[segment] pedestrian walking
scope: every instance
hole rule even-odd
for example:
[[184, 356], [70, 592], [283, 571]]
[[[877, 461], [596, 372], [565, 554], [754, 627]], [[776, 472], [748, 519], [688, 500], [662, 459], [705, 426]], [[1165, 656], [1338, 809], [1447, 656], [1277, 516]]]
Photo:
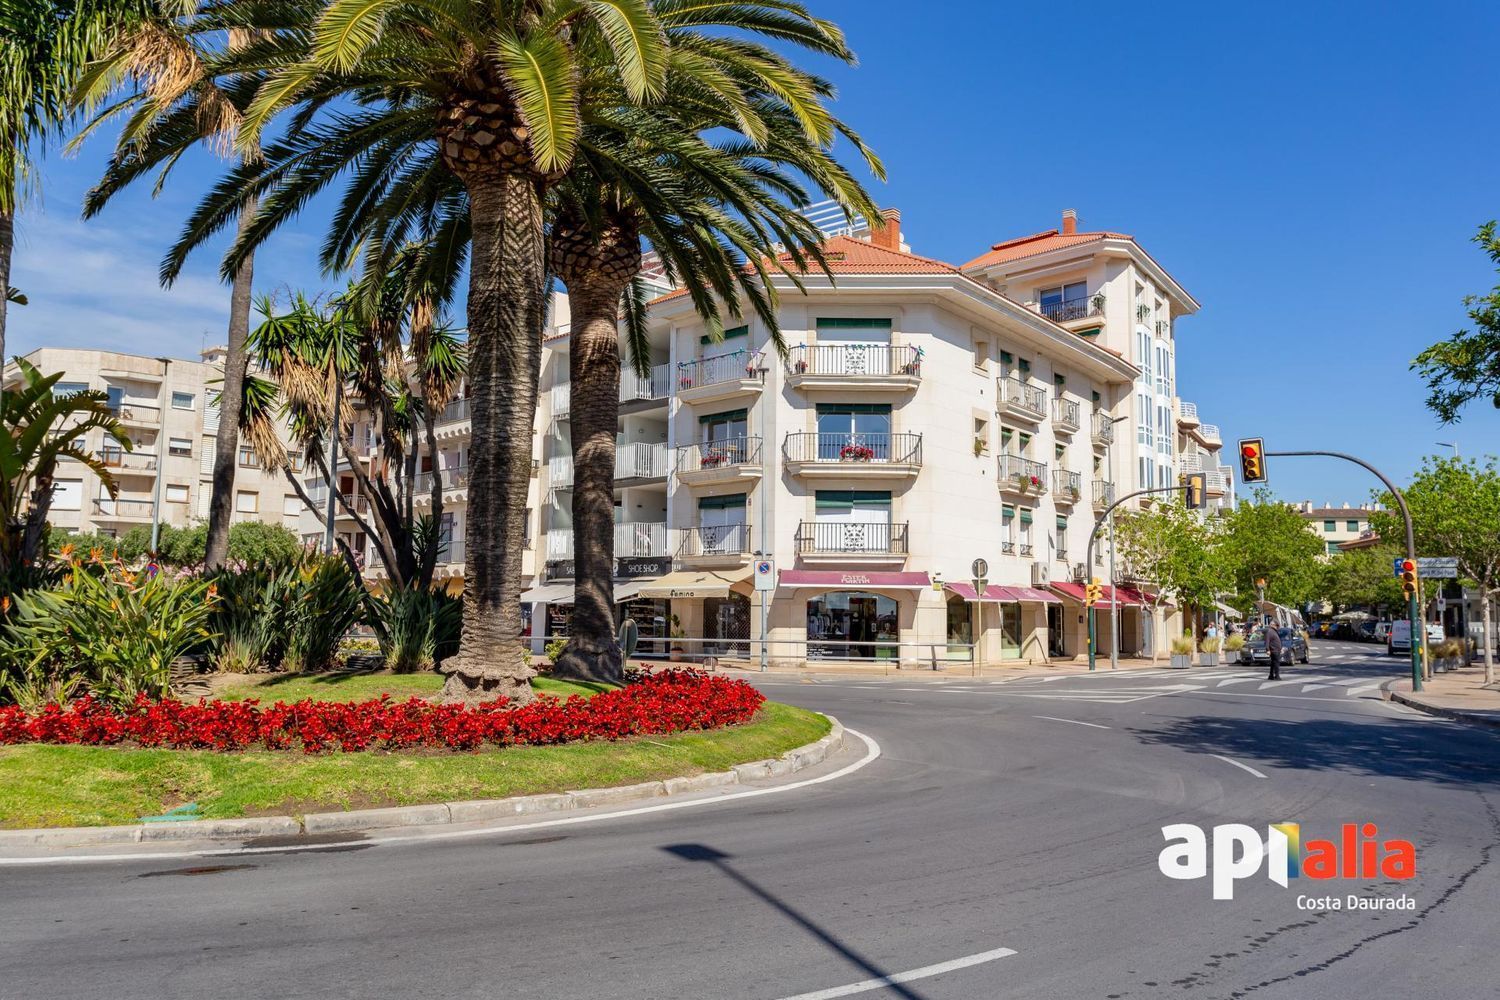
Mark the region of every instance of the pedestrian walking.
[[1265, 626], [1266, 648], [1270, 661], [1268, 680], [1280, 680], [1280, 665], [1283, 648], [1283, 644], [1277, 624], [1272, 620], [1268, 620]]

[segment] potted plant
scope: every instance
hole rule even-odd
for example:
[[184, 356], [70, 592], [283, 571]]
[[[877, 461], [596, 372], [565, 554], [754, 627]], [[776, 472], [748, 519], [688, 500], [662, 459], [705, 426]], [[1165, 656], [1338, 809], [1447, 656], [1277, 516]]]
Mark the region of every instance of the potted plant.
[[1091, 298], [1092, 309], [1095, 314], [1103, 313], [1105, 300], [1103, 293], [1097, 293]]
[[794, 362], [794, 372], [797, 374], [805, 374], [808, 366], [806, 360], [800, 358]]
[[690, 374], [684, 373], [680, 375], [679, 382], [680, 389], [688, 389], [693, 387], [693, 380]]
[[1223, 651], [1227, 654], [1235, 654], [1236, 660], [1246, 644], [1246, 640], [1243, 635], [1236, 633], [1223, 640], [1222, 647]]
[[986, 445], [982, 438], [976, 437], [973, 443], [974, 454], [977, 458], [984, 452]]
[[1170, 666], [1175, 669], [1190, 668], [1193, 664], [1193, 656], [1195, 649], [1195, 642], [1192, 634], [1184, 634], [1173, 639], [1170, 646], [1171, 650]]
[[705, 469], [715, 468], [727, 461], [727, 456], [721, 452], [713, 451], [704, 454], [701, 463], [701, 467]]
[[673, 612], [669, 619], [669, 629], [670, 635], [673, 640], [669, 652], [669, 661], [678, 662], [684, 660], [685, 652], [683, 645], [675, 641], [685, 637], [685, 633], [682, 628], [679, 616]]
[[1200, 666], [1218, 666], [1220, 661], [1220, 652], [1223, 647], [1224, 640], [1216, 636], [1204, 638], [1200, 647], [1202, 655], [1200, 661]]
[[868, 462], [874, 458], [874, 450], [866, 445], [849, 444], [842, 447], [839, 454], [841, 461]]

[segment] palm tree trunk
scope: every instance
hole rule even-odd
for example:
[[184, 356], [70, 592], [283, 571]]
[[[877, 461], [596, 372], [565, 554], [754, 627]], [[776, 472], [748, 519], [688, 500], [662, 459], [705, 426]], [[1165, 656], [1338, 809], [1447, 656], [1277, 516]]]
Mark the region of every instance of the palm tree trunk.
[[614, 479], [621, 362], [618, 337], [618, 310], [625, 285], [598, 275], [568, 281], [572, 327], [569, 361], [572, 399], [570, 421], [574, 466], [572, 512], [575, 547], [574, 563], [575, 595], [569, 641], [552, 670], [554, 676], [616, 684], [623, 680], [623, 655], [614, 629]]
[[8, 304], [6, 297], [9, 288], [14, 235], [14, 217], [12, 211], [0, 210], [0, 370], [2, 372], [7, 358], [5, 347], [6, 319]]
[[533, 697], [528, 678], [534, 676], [524, 642], [521, 608], [526, 499], [529, 485], [545, 305], [545, 254], [540, 186], [523, 172], [476, 172], [464, 178], [469, 194], [472, 241], [467, 309], [469, 329], [469, 375], [473, 390], [463, 632], [458, 653], [443, 663], [445, 700], [473, 703], [503, 697], [524, 703]]
[[[234, 485], [245, 379], [248, 366], [247, 341], [252, 300], [253, 256], [248, 254], [235, 274], [232, 283], [224, 376], [221, 389], [219, 423], [216, 436], [205, 560], [205, 567], [210, 570], [221, 567], [226, 560], [234, 497]], [[258, 201], [252, 195], [242, 204], [238, 232], [243, 236], [255, 213]]]

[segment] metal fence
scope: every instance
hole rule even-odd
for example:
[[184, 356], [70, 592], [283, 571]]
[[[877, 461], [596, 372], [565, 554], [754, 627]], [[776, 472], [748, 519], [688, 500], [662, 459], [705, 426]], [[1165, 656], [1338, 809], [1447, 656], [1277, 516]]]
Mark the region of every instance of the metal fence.
[[845, 462], [920, 465], [922, 461], [922, 435], [918, 433], [823, 433], [796, 432], [787, 434], [783, 447], [784, 458], [789, 462], [803, 462], [836, 463]]

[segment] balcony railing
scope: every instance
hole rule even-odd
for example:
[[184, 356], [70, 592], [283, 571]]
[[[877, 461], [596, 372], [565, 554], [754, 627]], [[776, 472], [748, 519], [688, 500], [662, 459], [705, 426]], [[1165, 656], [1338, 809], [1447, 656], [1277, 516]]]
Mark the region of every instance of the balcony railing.
[[696, 525], [685, 529], [678, 557], [702, 557], [747, 555], [751, 550], [750, 526], [744, 524], [729, 524], [725, 525]]
[[783, 454], [786, 461], [808, 463], [853, 463], [922, 465], [922, 434], [915, 433], [788, 433], [783, 446]]
[[1024, 558], [1032, 557], [1034, 553], [1034, 547], [1032, 543], [1022, 542], [1019, 547], [1019, 555]]
[[1185, 424], [1197, 424], [1199, 421], [1198, 409], [1195, 403], [1186, 401], [1181, 401], [1179, 405], [1179, 420]]
[[684, 390], [709, 385], [758, 377], [758, 370], [762, 363], [762, 355], [758, 352], [753, 353], [743, 349], [729, 353], [703, 358], [687, 362], [680, 362], [677, 367], [677, 389]]
[[151, 453], [129, 452], [117, 447], [104, 447], [97, 452], [98, 458], [105, 466], [130, 471], [154, 471], [158, 468], [156, 455]]
[[761, 438], [754, 436], [745, 436], [683, 446], [677, 449], [676, 470], [679, 474], [730, 468], [745, 465], [759, 465], [761, 461]]
[[617, 446], [615, 461], [615, 479], [633, 478], [659, 478], [667, 475], [669, 468], [667, 444], [663, 443], [635, 442]]
[[452, 538], [439, 541], [439, 550], [436, 561], [438, 565], [461, 565], [465, 563], [465, 540], [461, 538]]
[[1052, 488], [1054, 496], [1061, 502], [1070, 502], [1078, 500], [1082, 496], [1081, 474], [1077, 472], [1059, 469], [1052, 472]]
[[787, 363], [788, 371], [794, 375], [832, 376], [843, 375], [854, 377], [907, 375], [920, 377], [921, 355], [915, 346], [880, 344], [852, 344], [831, 344], [801, 345], [791, 348]]
[[649, 376], [643, 377], [638, 375], [628, 365], [622, 370], [618, 397], [621, 402], [661, 399], [667, 398], [672, 393], [672, 387], [670, 366], [664, 364], [652, 367]]
[[797, 552], [804, 555], [827, 554], [844, 554], [905, 555], [908, 551], [908, 524], [884, 522], [845, 522], [805, 521], [800, 523], [795, 540]]
[[1017, 455], [1005, 454], [998, 458], [998, 481], [1001, 488], [1013, 491], [1035, 495], [1045, 494], [1048, 490], [1048, 468], [1046, 464], [1033, 461]]
[[1214, 424], [1205, 423], [1200, 425], [1197, 432], [1199, 437], [1206, 441], [1222, 441], [1220, 428]]
[[1091, 414], [1091, 438], [1097, 444], [1109, 444], [1114, 440], [1115, 426], [1113, 420], [1106, 411], [1096, 410]]
[[449, 423], [471, 419], [471, 399], [465, 398], [451, 401], [444, 408], [439, 417], [438, 423]]
[[1105, 298], [1101, 293], [1083, 298], [1039, 305], [1039, 310], [1042, 315], [1058, 323], [1095, 316], [1102, 316], [1104, 312]]
[[1116, 494], [1114, 483], [1102, 480], [1093, 480], [1092, 485], [1092, 504], [1095, 509], [1102, 510], [1114, 502]]
[[554, 417], [565, 415], [570, 412], [571, 393], [571, 383], [564, 383], [553, 386], [549, 391], [549, 409]]
[[1046, 391], [1043, 387], [1026, 382], [1014, 375], [998, 379], [999, 397], [1002, 403], [1013, 410], [1024, 412], [1039, 420], [1045, 416], [1047, 407]]
[[151, 519], [154, 507], [153, 502], [149, 500], [100, 498], [92, 502], [94, 517], [107, 518], [136, 519]]
[[160, 407], [155, 405], [136, 402], [107, 406], [109, 413], [121, 422], [140, 424], [154, 424], [159, 423], [161, 414]]
[[[616, 558], [635, 558], [668, 555], [668, 531], [665, 523], [655, 522], [637, 522], [614, 524], [614, 553]], [[550, 560], [573, 559], [575, 554], [575, 535], [573, 529], [553, 529], [546, 533], [546, 558]]]
[[550, 458], [547, 463], [549, 485], [554, 488], [568, 486], [573, 483], [574, 475], [573, 458], [569, 455], [558, 455]]
[[1056, 397], [1051, 401], [1053, 422], [1057, 429], [1069, 432], [1077, 431], [1081, 425], [1081, 406], [1078, 401], [1064, 397]]
[[420, 473], [414, 478], [413, 491], [419, 499], [432, 489], [434, 478], [438, 479], [442, 489], [454, 489], [468, 486], [469, 467], [465, 465], [459, 465]]
[[1012, 541], [1006, 540], [1001, 542], [1001, 550], [1002, 554], [1011, 555], [1015, 554], [1015, 543]]

